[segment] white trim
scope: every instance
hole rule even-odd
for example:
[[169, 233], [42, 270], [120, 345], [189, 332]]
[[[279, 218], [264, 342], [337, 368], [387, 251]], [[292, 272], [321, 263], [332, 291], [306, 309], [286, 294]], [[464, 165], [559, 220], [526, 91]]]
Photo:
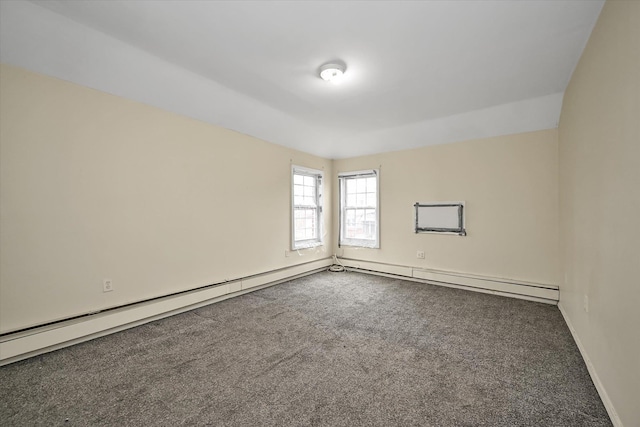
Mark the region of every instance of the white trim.
[[296, 171], [312, 175], [324, 175], [324, 171], [322, 170], [315, 169], [302, 166], [294, 165], [292, 163], [292, 173]]
[[345, 172], [339, 172], [338, 175], [339, 178], [346, 177], [356, 177], [362, 175], [369, 175], [373, 173], [379, 173], [379, 169], [366, 169], [368, 170], [364, 170]]
[[[360, 171], [344, 172], [338, 174], [339, 208], [339, 230], [338, 243], [341, 248], [341, 246], [375, 249], [380, 249], [380, 169], [369, 169]], [[376, 179], [376, 205], [375, 209], [376, 217], [376, 236], [375, 241], [360, 239], [351, 239], [343, 238], [343, 231], [344, 215], [343, 208], [346, 202], [346, 190], [343, 185], [345, 179], [362, 177], [366, 176], [370, 177], [372, 174]]]
[[372, 274], [399, 276], [403, 279], [412, 281], [462, 289], [478, 292], [499, 295], [508, 297], [552, 304], [557, 304], [559, 296], [558, 286], [510, 279], [482, 276], [472, 274], [419, 268], [345, 258], [340, 258], [343, 265], [350, 269]]
[[0, 340], [0, 366], [120, 331], [237, 296], [323, 270], [332, 264], [332, 257], [322, 259], [233, 280], [215, 286], [141, 303], [43, 327], [7, 335]]
[[574, 340], [585, 363], [589, 374], [611, 420], [612, 424], [616, 427], [624, 427], [622, 422], [618, 415], [612, 402], [598, 375], [596, 370], [591, 361], [586, 351], [561, 302], [559, 302], [558, 307], [571, 333]]

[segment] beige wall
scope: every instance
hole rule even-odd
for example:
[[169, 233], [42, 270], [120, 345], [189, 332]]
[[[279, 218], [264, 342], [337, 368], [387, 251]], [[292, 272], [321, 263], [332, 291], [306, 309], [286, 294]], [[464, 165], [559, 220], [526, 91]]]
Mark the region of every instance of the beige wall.
[[[640, 419], [638, 400], [640, 395], [640, 85], [640, 1], [607, 1], [565, 94], [559, 129], [559, 142], [562, 250], [564, 281], [561, 285], [561, 304], [603, 387], [625, 426], [637, 426]], [[584, 297], [588, 296], [588, 313], [584, 307]]]
[[[557, 136], [555, 129], [332, 162], [120, 98], [2, 64], [0, 71], [0, 200], [0, 330], [4, 332], [329, 256], [333, 252], [332, 217], [336, 212], [331, 194], [337, 172], [381, 166], [381, 250], [345, 249], [343, 255], [354, 258], [556, 284]], [[290, 163], [324, 170], [328, 179], [325, 200], [326, 248], [284, 254], [290, 245]], [[466, 200], [468, 237], [413, 234], [413, 202], [432, 200]], [[102, 293], [102, 278], [112, 278], [115, 292]], [[415, 250], [425, 250], [426, 260], [415, 259]]]
[[[330, 250], [316, 249], [284, 256], [290, 245], [290, 163], [324, 170], [331, 177], [331, 161], [263, 142], [257, 139], [63, 81], [4, 65], [0, 69], [0, 331], [7, 331], [291, 265], [329, 256]], [[112, 278], [115, 292], [102, 293], [102, 278]], [[325, 212], [330, 212], [331, 188], [327, 188]], [[325, 230], [331, 230], [330, 218], [326, 219]], [[329, 232], [326, 248], [333, 247]]]
[[[553, 129], [522, 134], [512, 135], [334, 161], [335, 173], [380, 167], [381, 249], [357, 249], [345, 247], [337, 251], [345, 257], [371, 261], [538, 282], [556, 285], [558, 277], [557, 249], [558, 241], [557, 131]], [[453, 201], [465, 201], [467, 237], [414, 233], [414, 202]], [[416, 259], [417, 250], [425, 251], [426, 259]], [[337, 207], [337, 182], [334, 178], [334, 202]], [[334, 217], [334, 234], [337, 235], [338, 219], [337, 212]]]

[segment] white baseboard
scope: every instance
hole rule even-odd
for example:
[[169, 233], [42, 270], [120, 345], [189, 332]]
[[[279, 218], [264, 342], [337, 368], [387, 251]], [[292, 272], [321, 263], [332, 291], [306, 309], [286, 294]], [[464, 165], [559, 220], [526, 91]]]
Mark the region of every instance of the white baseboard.
[[622, 422], [619, 417], [596, 371], [586, 351], [561, 302], [559, 302], [558, 307], [570, 331], [584, 361], [587, 367], [589, 373], [599, 395], [612, 422], [615, 427], [624, 427]]
[[399, 276], [406, 280], [474, 291], [551, 304], [557, 304], [559, 297], [559, 290], [557, 286], [509, 279], [498, 278], [453, 272], [420, 268], [352, 259], [348, 258], [340, 258], [340, 262], [347, 268], [371, 274]]
[[196, 290], [94, 314], [71, 320], [4, 336], [0, 342], [0, 366], [82, 342], [130, 328], [197, 308], [300, 277], [318, 272], [331, 265], [331, 258], [318, 260], [259, 274]]

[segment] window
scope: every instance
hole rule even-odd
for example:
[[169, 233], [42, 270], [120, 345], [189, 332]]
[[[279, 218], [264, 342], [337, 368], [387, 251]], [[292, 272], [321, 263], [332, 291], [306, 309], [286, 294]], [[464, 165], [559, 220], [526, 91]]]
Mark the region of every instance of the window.
[[322, 191], [323, 173], [320, 171], [296, 166], [292, 166], [292, 250], [318, 246], [323, 244], [322, 233]]
[[379, 170], [368, 170], [357, 172], [343, 173], [339, 174], [340, 194], [340, 245], [379, 248]]

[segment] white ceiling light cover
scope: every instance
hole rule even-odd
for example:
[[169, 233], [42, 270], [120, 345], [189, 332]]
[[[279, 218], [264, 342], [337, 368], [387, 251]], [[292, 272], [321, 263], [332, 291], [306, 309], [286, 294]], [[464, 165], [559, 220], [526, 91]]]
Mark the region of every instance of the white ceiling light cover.
[[329, 63], [324, 65], [320, 69], [320, 76], [323, 80], [334, 83], [339, 83], [342, 79], [345, 71], [345, 67], [343, 65], [335, 63]]

